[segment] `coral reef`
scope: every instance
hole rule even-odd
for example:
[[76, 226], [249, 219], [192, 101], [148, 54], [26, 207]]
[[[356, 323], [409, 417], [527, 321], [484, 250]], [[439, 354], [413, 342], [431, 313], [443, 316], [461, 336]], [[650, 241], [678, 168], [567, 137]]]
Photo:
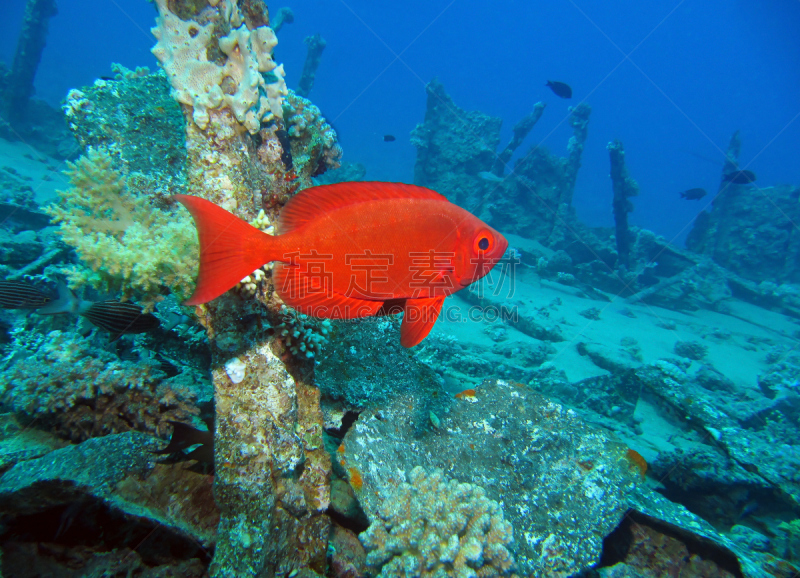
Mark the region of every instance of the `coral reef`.
[[31, 344], [31, 352], [16, 355], [12, 365], [0, 374], [0, 398], [7, 407], [37, 419], [38, 426], [52, 431], [62, 438], [78, 441], [108, 434], [135, 430], [163, 435], [169, 430], [169, 420], [187, 422], [200, 413], [199, 405], [212, 399], [209, 383], [188, 372], [165, 380], [156, 362], [122, 362], [114, 355], [94, 347], [86, 339], [60, 331], [53, 331], [37, 344]]
[[90, 148], [86, 155], [74, 163], [70, 163], [67, 173], [72, 187], [59, 193], [59, 202], [48, 206], [47, 211], [59, 225], [58, 232], [67, 244], [73, 246], [86, 266], [69, 267], [70, 282], [74, 285], [88, 284], [108, 292], [122, 292], [127, 298], [135, 294], [146, 303], [152, 304], [166, 288], [183, 298], [188, 297], [188, 289], [192, 287], [197, 265], [197, 236], [191, 220], [186, 212], [166, 211], [154, 207], [148, 197], [130, 190], [123, 175], [113, 168], [113, 159], [107, 151]]
[[[134, 177], [138, 189], [143, 189], [145, 185], [159, 196], [181, 192], [185, 186], [185, 167], [187, 154], [183, 135], [186, 123], [179, 104], [171, 98], [167, 79], [163, 71], [149, 73], [145, 69], [129, 70], [117, 64], [111, 64], [116, 80], [97, 79], [91, 86], [70, 90], [62, 107], [70, 129], [82, 148], [106, 149], [118, 160], [118, 168], [127, 174], [130, 182]], [[143, 134], [147, 135], [147, 145], [142, 144]]]
[[382, 504], [367, 531], [360, 537], [367, 551], [367, 564], [372, 572], [381, 577], [404, 576], [494, 577], [512, 575], [515, 561], [506, 546], [513, 541], [513, 527], [504, 519], [501, 506], [476, 485], [449, 480], [439, 471], [428, 473], [418, 465], [408, 473], [408, 482], [402, 482], [382, 497]]
[[[324, 572], [331, 521], [328, 515], [330, 460], [323, 443], [319, 391], [312, 386], [314, 364], [310, 359], [291, 355], [282, 337], [259, 329], [263, 318], [271, 328], [279, 324], [281, 303], [273, 291], [271, 276], [265, 272], [248, 300], [231, 293], [195, 309], [208, 334], [216, 405], [214, 447], [216, 463], [214, 489], [220, 512], [217, 546], [210, 572], [215, 577], [288, 574], [293, 571]], [[298, 98], [292, 106], [284, 84], [282, 67], [271, 61], [275, 40], [263, 2], [242, 3], [225, 0], [201, 5], [160, 1], [157, 53], [186, 116], [186, 179], [188, 191], [218, 204], [249, 222], [257, 219], [261, 211], [272, 221], [296, 191], [311, 184], [311, 178], [336, 165], [340, 154], [333, 131], [310, 102]], [[207, 79], [207, 88], [195, 81]]]

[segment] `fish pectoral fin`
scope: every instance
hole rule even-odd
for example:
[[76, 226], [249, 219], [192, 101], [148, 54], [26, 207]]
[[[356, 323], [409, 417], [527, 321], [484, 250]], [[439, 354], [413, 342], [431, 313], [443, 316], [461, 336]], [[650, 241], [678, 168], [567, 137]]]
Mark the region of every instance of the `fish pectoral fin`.
[[412, 299], [407, 299], [404, 308], [404, 315], [401, 327], [401, 344], [405, 347], [411, 347], [420, 343], [428, 334], [434, 325], [441, 311], [442, 305], [444, 301], [444, 295], [439, 297]]

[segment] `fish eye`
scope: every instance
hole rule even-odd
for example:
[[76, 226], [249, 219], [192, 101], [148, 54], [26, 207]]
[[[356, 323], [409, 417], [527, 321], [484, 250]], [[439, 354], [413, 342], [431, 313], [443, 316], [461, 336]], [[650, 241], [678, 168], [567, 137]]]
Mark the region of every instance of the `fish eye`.
[[494, 238], [489, 232], [484, 230], [479, 232], [476, 236], [474, 241], [473, 248], [476, 253], [490, 251], [494, 246]]

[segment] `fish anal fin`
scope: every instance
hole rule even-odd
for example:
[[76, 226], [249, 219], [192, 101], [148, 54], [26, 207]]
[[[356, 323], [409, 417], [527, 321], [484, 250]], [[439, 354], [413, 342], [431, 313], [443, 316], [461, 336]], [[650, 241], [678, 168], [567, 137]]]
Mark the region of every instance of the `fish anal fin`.
[[300, 312], [317, 318], [340, 319], [351, 319], [375, 316], [383, 305], [383, 301], [374, 301], [350, 297], [334, 292], [332, 288], [324, 286], [319, 283], [318, 275], [312, 274], [304, 274], [301, 267], [278, 263], [273, 267], [273, 275], [276, 291], [285, 304]]
[[405, 347], [412, 347], [420, 343], [429, 333], [439, 316], [445, 296], [429, 298], [407, 299], [404, 309], [404, 317], [401, 326], [401, 344]]
[[432, 190], [423, 187], [401, 183], [369, 182], [346, 182], [307, 188], [291, 199], [281, 211], [277, 231], [282, 234], [296, 229], [326, 213], [339, 208], [363, 202], [388, 199], [414, 198], [447, 201], [446, 197]]

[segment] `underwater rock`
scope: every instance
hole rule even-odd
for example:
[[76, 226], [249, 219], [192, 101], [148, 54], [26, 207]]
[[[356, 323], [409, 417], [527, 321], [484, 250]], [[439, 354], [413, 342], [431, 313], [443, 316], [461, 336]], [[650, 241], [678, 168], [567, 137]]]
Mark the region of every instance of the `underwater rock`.
[[[130, 432], [95, 439], [54, 451], [42, 457], [19, 463], [0, 477], [0, 509], [5, 514], [0, 544], [5, 552], [30, 552], [41, 564], [48, 565], [48, 558], [74, 557], [77, 566], [93, 563], [86, 553], [114, 557], [119, 550], [136, 550], [147, 568], [164, 565], [205, 569], [210, 559], [210, 549], [214, 542], [218, 515], [212, 494], [211, 477], [186, 470], [182, 464], [165, 465], [156, 463], [156, 457], [150, 452], [162, 445], [159, 439], [140, 433]], [[14, 576], [11, 564], [20, 561], [15, 554], [3, 557], [3, 570]], [[26, 544], [35, 546], [31, 553]], [[200, 575], [192, 572], [178, 575]]]
[[328, 170], [312, 179], [314, 186], [332, 184], [343, 182], [361, 181], [365, 180], [367, 169], [363, 164], [355, 162], [342, 162], [338, 168]]
[[16, 413], [0, 414], [0, 474], [17, 463], [39, 457], [64, 446], [66, 442], [38, 429], [27, 427], [23, 424]]
[[412, 422], [417, 411], [407, 398], [399, 398], [380, 409], [363, 412], [344, 438], [342, 461], [364, 509], [373, 524], [377, 520], [384, 504], [381, 496], [389, 495], [396, 485], [407, 480], [415, 467], [443, 470], [448, 478], [483, 488], [488, 498], [501, 502], [505, 518], [514, 528], [514, 540], [509, 547], [516, 560], [516, 573], [529, 576], [566, 577], [598, 560], [604, 536], [617, 526], [627, 509], [626, 498], [634, 486], [638, 471], [633, 471], [624, 447], [584, 424], [575, 413], [520, 385], [501, 381], [486, 381], [474, 390], [468, 390], [452, 401], [449, 413], [438, 412], [441, 428], [416, 434]]
[[669, 499], [686, 507], [688, 510], [719, 527], [732, 526], [750, 502], [763, 503], [765, 508], [771, 500], [772, 492], [771, 484], [756, 474], [749, 472], [725, 455], [709, 446], [698, 446], [691, 449], [679, 449], [672, 451], [663, 451], [650, 464], [652, 475], [661, 482], [663, 488], [662, 493]]
[[637, 368], [641, 366], [641, 362], [636, 359], [631, 353], [631, 348], [619, 347], [612, 347], [602, 343], [584, 342], [582, 341], [575, 344], [580, 355], [588, 356], [591, 361], [597, 366], [608, 371], [613, 375], [619, 376], [628, 374]]
[[722, 568], [713, 560], [708, 560], [690, 550], [686, 543], [645, 523], [640, 523], [629, 518], [623, 525], [626, 536], [627, 548], [624, 561], [602, 569], [591, 575], [600, 578], [657, 578], [676, 576], [683, 578], [738, 578], [739, 575]]
[[686, 241], [686, 246], [692, 251], [710, 256], [715, 262], [743, 278], [757, 282], [766, 281], [777, 283], [800, 283], [800, 238], [793, 224], [800, 220], [800, 188], [783, 185], [754, 190], [749, 185], [745, 186], [726, 183], [714, 200], [712, 210], [699, 213]]
[[702, 360], [708, 354], [708, 347], [701, 343], [696, 341], [677, 341], [674, 346], [674, 351], [676, 354], [689, 359], [697, 361]]
[[491, 171], [496, 157], [496, 150], [500, 140], [501, 119], [489, 116], [477, 111], [465, 111], [455, 104], [438, 79], [434, 79], [426, 86], [427, 106], [424, 123], [418, 125], [411, 133], [411, 142], [418, 149], [414, 172], [414, 184], [430, 188], [444, 195], [451, 201], [479, 216], [484, 193], [494, 191], [493, 195], [504, 196], [495, 183], [490, 183], [481, 178], [478, 173]]
[[[668, 410], [665, 414], [698, 432], [708, 443], [704, 450], [714, 453], [724, 466], [709, 469], [711, 480], [742, 470], [757, 477], [748, 477], [748, 483], [732, 482], [734, 487], [760, 489], [753, 496], [764, 510], [775, 512], [800, 510], [800, 480], [796, 474], [800, 466], [800, 440], [793, 431], [779, 425], [783, 418], [768, 421], [762, 417], [770, 411], [786, 411], [781, 407], [769, 409], [769, 401], [754, 393], [738, 401], [726, 399], [696, 383], [695, 373], [687, 371], [689, 365], [680, 368], [681, 360], [660, 360], [637, 369], [635, 373], [645, 394], [654, 395], [656, 400]], [[718, 490], [715, 500], [725, 508], [718, 512], [713, 511], [713, 500], [707, 496], [704, 502], [708, 511], [702, 513], [713, 520], [721, 517], [723, 522], [734, 523], [750, 499], [745, 493], [727, 495], [732, 486], [708, 484], [700, 471], [681, 479], [688, 469], [681, 467], [667, 467], [663, 484], [673, 490], [686, 486], [686, 491], [697, 493], [694, 483], [700, 483], [707, 489], [700, 492], [707, 494]], [[674, 491], [671, 495], [674, 499], [684, 501], [683, 491]], [[695, 458], [709, 464], [710, 457]], [[697, 470], [696, 466], [687, 465], [689, 470]], [[753, 419], [753, 415], [762, 415], [761, 419]], [[665, 455], [665, 461], [676, 458]], [[692, 500], [687, 500], [687, 507], [691, 507]]]
[[[711, 524], [692, 513], [679, 504], [672, 502], [655, 491], [640, 485], [630, 497], [631, 511], [628, 515], [635, 520], [655, 528], [661, 533], [678, 539], [689, 546], [689, 550], [695, 553], [699, 553], [708, 560], [712, 560], [721, 568], [737, 578], [794, 578], [800, 569], [792, 564], [771, 554], [759, 552], [743, 547], [737, 539], [718, 532]], [[710, 573], [709, 578], [719, 576]]]
[[[170, 95], [170, 83], [163, 72], [148, 74], [125, 74], [126, 70], [118, 65], [112, 65], [112, 69], [121, 72], [116, 80], [96, 80], [93, 85], [70, 91], [63, 109], [69, 126], [82, 147], [111, 147], [123, 162], [126, 172], [153, 176], [159, 188], [168, 188], [169, 193], [179, 193], [185, 185], [185, 169], [187, 153], [184, 140], [185, 122], [180, 106]], [[146, 137], [146, 145], [142, 144]]]
[[39, 240], [36, 233], [32, 230], [23, 231], [15, 235], [10, 233], [5, 229], [0, 229], [0, 264], [8, 266], [14, 269], [18, 269], [37, 259], [43, 254], [45, 247]]
[[329, 577], [334, 578], [360, 578], [364, 576], [366, 571], [366, 553], [355, 532], [334, 523], [329, 543], [328, 551]]
[[399, 328], [389, 316], [335, 323], [331, 342], [318, 358], [319, 364], [315, 367], [316, 381], [325, 399], [336, 401], [343, 401], [348, 408], [355, 409], [372, 408], [398, 396], [412, 397], [428, 408], [420, 408], [420, 416], [427, 416], [429, 411], [439, 411], [441, 390], [440, 381], [432, 369], [414, 359], [406, 348], [399, 344]]

